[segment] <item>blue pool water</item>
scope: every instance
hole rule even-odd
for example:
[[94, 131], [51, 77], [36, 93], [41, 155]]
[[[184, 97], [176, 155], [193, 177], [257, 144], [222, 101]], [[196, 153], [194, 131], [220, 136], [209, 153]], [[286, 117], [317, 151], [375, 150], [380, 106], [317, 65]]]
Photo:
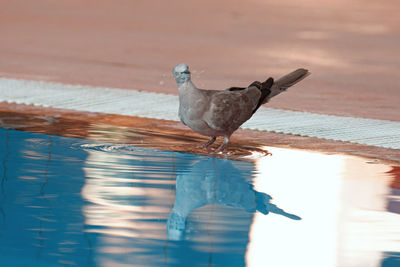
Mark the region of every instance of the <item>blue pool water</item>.
[[[395, 199], [398, 193], [389, 187], [390, 169], [357, 159], [345, 159], [335, 156], [278, 150], [254, 163], [235, 161], [174, 152], [162, 151], [131, 145], [107, 144], [89, 140], [25, 132], [0, 128], [0, 266], [290, 266], [294, 263], [300, 266], [353, 266], [366, 262], [375, 264], [361, 266], [399, 266], [399, 230], [395, 227], [400, 221]], [[375, 171], [380, 180], [357, 181], [350, 178], [352, 170], [346, 164]], [[356, 197], [351, 191], [361, 186], [363, 193]], [[370, 227], [377, 232], [363, 231], [363, 227]], [[378, 190], [378, 197], [371, 190], [371, 186]], [[309, 165], [298, 163], [305, 158]]]

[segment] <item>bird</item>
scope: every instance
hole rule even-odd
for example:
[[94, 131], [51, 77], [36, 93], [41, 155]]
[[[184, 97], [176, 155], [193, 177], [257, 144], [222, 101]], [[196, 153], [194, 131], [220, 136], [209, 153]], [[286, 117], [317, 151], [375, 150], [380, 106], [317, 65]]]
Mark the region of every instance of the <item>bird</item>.
[[271, 76], [263, 82], [255, 81], [246, 87], [231, 87], [224, 90], [212, 90], [200, 89], [195, 86], [191, 79], [191, 75], [188, 64], [182, 63], [175, 66], [173, 70], [173, 74], [178, 87], [179, 103], [178, 115], [182, 123], [198, 134], [210, 137], [209, 141], [201, 145], [201, 148], [207, 148], [214, 143], [217, 137], [224, 137], [223, 141], [216, 151], [221, 152], [224, 150], [230, 141], [231, 135], [257, 111], [261, 105], [266, 103], [273, 97], [279, 94], [311, 74], [307, 69], [301, 68], [294, 71], [282, 77], [275, 81]]

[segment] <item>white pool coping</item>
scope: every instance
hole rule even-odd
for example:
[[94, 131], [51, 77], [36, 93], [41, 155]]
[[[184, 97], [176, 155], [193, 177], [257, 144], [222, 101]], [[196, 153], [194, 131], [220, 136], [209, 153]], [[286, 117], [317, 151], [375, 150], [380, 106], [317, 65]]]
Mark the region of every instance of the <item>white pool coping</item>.
[[[122, 89], [72, 85], [58, 83], [0, 78], [0, 102], [4, 101], [10, 103], [24, 104], [47, 107], [67, 109], [88, 112], [96, 112], [175, 121], [179, 121], [177, 114], [179, 101], [177, 96], [165, 94]], [[326, 115], [261, 107], [253, 117], [241, 127], [245, 129], [267, 131], [327, 139], [393, 149], [400, 149], [400, 122], [384, 120]]]

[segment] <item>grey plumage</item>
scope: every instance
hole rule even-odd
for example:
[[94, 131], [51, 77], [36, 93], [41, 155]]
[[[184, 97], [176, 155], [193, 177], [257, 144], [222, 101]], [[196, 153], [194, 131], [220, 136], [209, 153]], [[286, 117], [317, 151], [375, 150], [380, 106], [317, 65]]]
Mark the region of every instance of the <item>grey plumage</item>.
[[218, 136], [224, 136], [224, 141], [217, 150], [222, 151], [228, 143], [231, 135], [235, 131], [254, 114], [261, 105], [267, 102], [273, 97], [300, 81], [310, 74], [306, 69], [299, 69], [286, 75], [274, 82], [271, 77], [264, 82], [255, 81], [247, 87], [233, 87], [220, 91], [199, 89], [192, 83], [188, 66], [184, 63], [177, 65], [174, 69], [174, 76], [178, 86], [179, 98], [179, 116], [182, 122], [194, 131], [202, 135], [211, 136], [211, 139], [201, 147], [205, 148], [212, 144]]

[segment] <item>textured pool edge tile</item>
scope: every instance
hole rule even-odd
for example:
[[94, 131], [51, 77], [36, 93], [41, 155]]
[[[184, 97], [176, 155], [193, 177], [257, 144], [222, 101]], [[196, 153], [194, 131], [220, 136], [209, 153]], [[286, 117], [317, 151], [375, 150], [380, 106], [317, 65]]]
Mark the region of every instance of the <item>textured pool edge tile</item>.
[[[179, 121], [177, 114], [179, 101], [177, 96], [164, 94], [120, 89], [65, 84], [48, 82], [0, 78], [0, 101], [11, 103], [24, 104], [80, 111], [122, 115], [164, 120]], [[400, 122], [394, 121], [337, 116], [276, 109], [261, 107], [257, 113], [241, 127], [245, 129], [266, 131], [339, 141], [392, 149], [400, 149]]]

